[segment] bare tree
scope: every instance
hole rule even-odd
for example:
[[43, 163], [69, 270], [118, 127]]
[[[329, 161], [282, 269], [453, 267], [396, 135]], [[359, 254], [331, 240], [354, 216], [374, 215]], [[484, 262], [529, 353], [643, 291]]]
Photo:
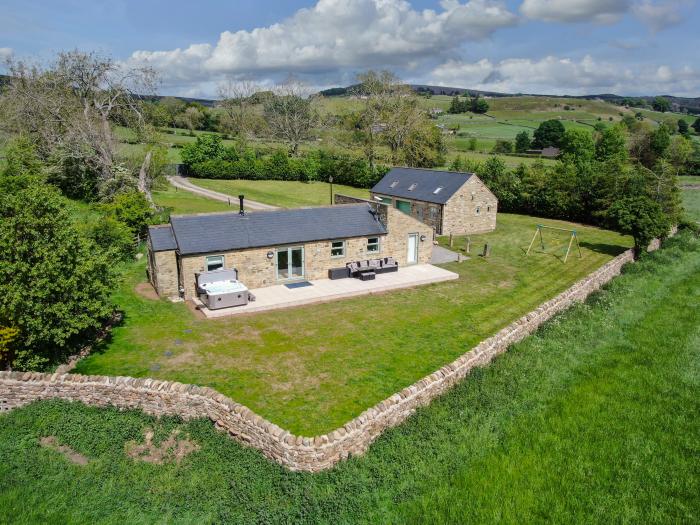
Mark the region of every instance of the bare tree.
[[264, 110], [265, 118], [272, 135], [288, 144], [292, 155], [297, 155], [299, 146], [304, 141], [310, 139], [314, 127], [318, 121], [318, 114], [315, 110], [308, 87], [296, 80], [290, 79], [286, 83], [275, 88], [273, 96], [265, 103]]
[[154, 92], [155, 76], [150, 68], [130, 68], [94, 53], [72, 51], [59, 54], [55, 62], [46, 67], [13, 61], [8, 64], [11, 79], [0, 99], [4, 123], [11, 131], [25, 133], [33, 139], [41, 156], [59, 169], [66, 164], [79, 165], [95, 175], [97, 188], [114, 187], [116, 149], [117, 145], [112, 126], [116, 121], [131, 128], [138, 135], [142, 135], [144, 124], [141, 95], [148, 95]]
[[261, 90], [259, 84], [249, 80], [238, 80], [228, 79], [220, 84], [217, 89], [219, 100], [219, 105], [224, 112], [225, 117], [222, 121], [223, 126], [232, 134], [244, 138], [250, 135], [255, 126], [252, 108], [253, 105], [252, 100], [253, 95]]
[[[407, 93], [406, 88], [397, 76], [389, 71], [375, 71], [371, 70], [358, 75], [358, 84], [352, 91], [352, 95], [362, 102], [362, 109], [359, 114], [355, 125], [360, 129], [365, 152], [370, 169], [374, 170], [376, 159], [376, 149], [380, 142], [380, 135], [388, 129], [388, 121], [392, 120], [396, 125], [396, 118], [391, 115], [391, 106], [397, 106], [396, 99]], [[397, 133], [394, 143], [403, 141]]]

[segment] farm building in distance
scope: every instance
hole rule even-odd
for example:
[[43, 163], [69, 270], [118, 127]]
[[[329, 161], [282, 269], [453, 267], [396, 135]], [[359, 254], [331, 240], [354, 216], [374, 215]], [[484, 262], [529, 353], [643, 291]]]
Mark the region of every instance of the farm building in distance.
[[432, 227], [437, 235], [460, 235], [486, 232], [495, 230], [498, 200], [495, 196], [475, 174], [413, 168], [393, 168], [371, 190], [372, 198], [397, 209]]

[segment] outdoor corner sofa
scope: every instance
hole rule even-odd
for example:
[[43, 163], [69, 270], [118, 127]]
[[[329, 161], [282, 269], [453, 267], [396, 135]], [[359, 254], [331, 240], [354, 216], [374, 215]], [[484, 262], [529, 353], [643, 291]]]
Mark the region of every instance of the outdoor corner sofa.
[[378, 274], [393, 272], [398, 271], [398, 262], [392, 257], [384, 257], [386, 258], [363, 260], [349, 263], [343, 268], [329, 269], [329, 279], [337, 279], [351, 277], [359, 278], [361, 280], [372, 280]]

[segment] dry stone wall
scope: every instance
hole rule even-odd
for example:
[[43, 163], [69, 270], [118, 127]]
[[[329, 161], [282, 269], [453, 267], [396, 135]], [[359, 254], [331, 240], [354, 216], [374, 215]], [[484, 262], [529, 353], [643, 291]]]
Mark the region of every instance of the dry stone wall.
[[459, 382], [475, 367], [487, 364], [496, 356], [537, 329], [540, 325], [575, 302], [580, 301], [619, 274], [623, 265], [634, 260], [632, 250], [628, 250], [555, 297], [501, 330], [452, 362], [377, 404], [343, 426], [327, 434], [314, 437], [296, 436], [259, 416], [246, 407], [209, 388], [151, 379], [23, 372], [0, 372], [0, 410], [9, 410], [39, 399], [59, 398], [95, 406], [114, 406], [124, 409], [139, 409], [151, 415], [176, 415], [186, 419], [207, 417], [241, 443], [257, 448], [267, 457], [292, 470], [314, 472], [323, 470], [352, 455], [362, 454], [381, 433], [405, 420], [419, 407], [424, 406]]

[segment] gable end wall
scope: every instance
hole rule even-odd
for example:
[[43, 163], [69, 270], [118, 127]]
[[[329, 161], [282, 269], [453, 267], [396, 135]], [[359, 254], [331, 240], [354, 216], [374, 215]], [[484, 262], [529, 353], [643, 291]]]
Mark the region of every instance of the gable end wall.
[[[442, 234], [447, 235], [451, 234], [458, 235], [473, 234], [493, 231], [496, 227], [498, 200], [478, 177], [472, 176], [448, 201], [443, 208], [443, 223]], [[479, 207], [479, 214], [475, 213]]]

